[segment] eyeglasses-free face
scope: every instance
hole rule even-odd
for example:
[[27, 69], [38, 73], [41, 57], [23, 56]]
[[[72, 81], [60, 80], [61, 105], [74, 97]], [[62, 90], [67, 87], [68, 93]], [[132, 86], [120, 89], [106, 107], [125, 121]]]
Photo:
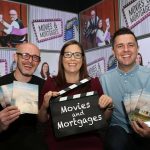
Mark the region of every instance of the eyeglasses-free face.
[[83, 53], [77, 52], [71, 53], [73, 52], [64, 52], [63, 54], [64, 58], [72, 58], [70, 57], [74, 56], [74, 58], [79, 59], [81, 59], [83, 55]]
[[32, 58], [32, 60], [36, 62], [40, 62], [41, 58], [40, 56], [35, 55], [31, 55], [28, 53], [16, 53], [16, 54], [21, 56], [23, 58], [21, 59], [29, 60], [30, 58], [31, 56]]
[[138, 50], [138, 46], [134, 37], [132, 34], [122, 34], [124, 35], [120, 35], [115, 38], [114, 46], [113, 51], [117, 60], [118, 64], [118, 66], [122, 71], [127, 72], [131, 69], [132, 69], [135, 64], [135, 61], [137, 56]]

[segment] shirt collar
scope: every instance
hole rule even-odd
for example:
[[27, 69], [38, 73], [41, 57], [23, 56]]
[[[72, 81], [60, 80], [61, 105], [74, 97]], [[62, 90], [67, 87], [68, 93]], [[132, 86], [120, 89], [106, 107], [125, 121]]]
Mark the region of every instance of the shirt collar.
[[138, 71], [139, 66], [140, 65], [136, 64], [132, 67], [132, 69], [127, 72], [125, 72], [121, 70], [117, 67], [116, 68], [117, 72], [121, 75], [130, 75], [135, 73], [136, 71], [137, 69]]

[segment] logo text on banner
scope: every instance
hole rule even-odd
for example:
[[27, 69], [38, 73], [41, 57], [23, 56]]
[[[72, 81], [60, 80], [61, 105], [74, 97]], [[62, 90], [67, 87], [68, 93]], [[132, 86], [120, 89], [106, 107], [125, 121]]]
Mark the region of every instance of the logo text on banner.
[[56, 38], [61, 37], [63, 34], [63, 26], [62, 19], [42, 19], [40, 20], [35, 20], [32, 22], [33, 28], [34, 31], [36, 36], [37, 42], [42, 42]]
[[126, 26], [132, 28], [134, 27], [145, 19], [150, 15], [150, 0], [133, 0], [123, 7], [123, 12], [126, 24], [128, 25]]

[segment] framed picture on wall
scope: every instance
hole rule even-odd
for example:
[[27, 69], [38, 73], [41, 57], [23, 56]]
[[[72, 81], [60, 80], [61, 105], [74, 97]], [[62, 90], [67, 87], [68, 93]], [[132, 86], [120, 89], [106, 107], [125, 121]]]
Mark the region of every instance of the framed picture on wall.
[[103, 0], [95, 5], [81, 12], [79, 16], [80, 20], [80, 40], [85, 50], [90, 49], [97, 47], [101, 47], [105, 46], [110, 45], [111, 41], [111, 38], [113, 34], [119, 26], [118, 5], [118, 0]]
[[0, 37], [0, 47], [15, 47], [17, 43], [18, 44], [23, 43], [23, 42], [27, 41], [28, 34], [27, 21], [27, 5], [19, 3], [4, 1], [0, 1]]

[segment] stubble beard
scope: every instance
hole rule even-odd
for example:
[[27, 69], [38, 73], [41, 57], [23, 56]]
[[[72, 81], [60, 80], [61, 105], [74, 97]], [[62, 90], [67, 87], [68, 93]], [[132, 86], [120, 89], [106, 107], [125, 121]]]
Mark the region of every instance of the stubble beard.
[[33, 74], [26, 73], [25, 74], [19, 66], [18, 64], [18, 69], [21, 74], [26, 77], [30, 77], [34, 74], [32, 73]]

